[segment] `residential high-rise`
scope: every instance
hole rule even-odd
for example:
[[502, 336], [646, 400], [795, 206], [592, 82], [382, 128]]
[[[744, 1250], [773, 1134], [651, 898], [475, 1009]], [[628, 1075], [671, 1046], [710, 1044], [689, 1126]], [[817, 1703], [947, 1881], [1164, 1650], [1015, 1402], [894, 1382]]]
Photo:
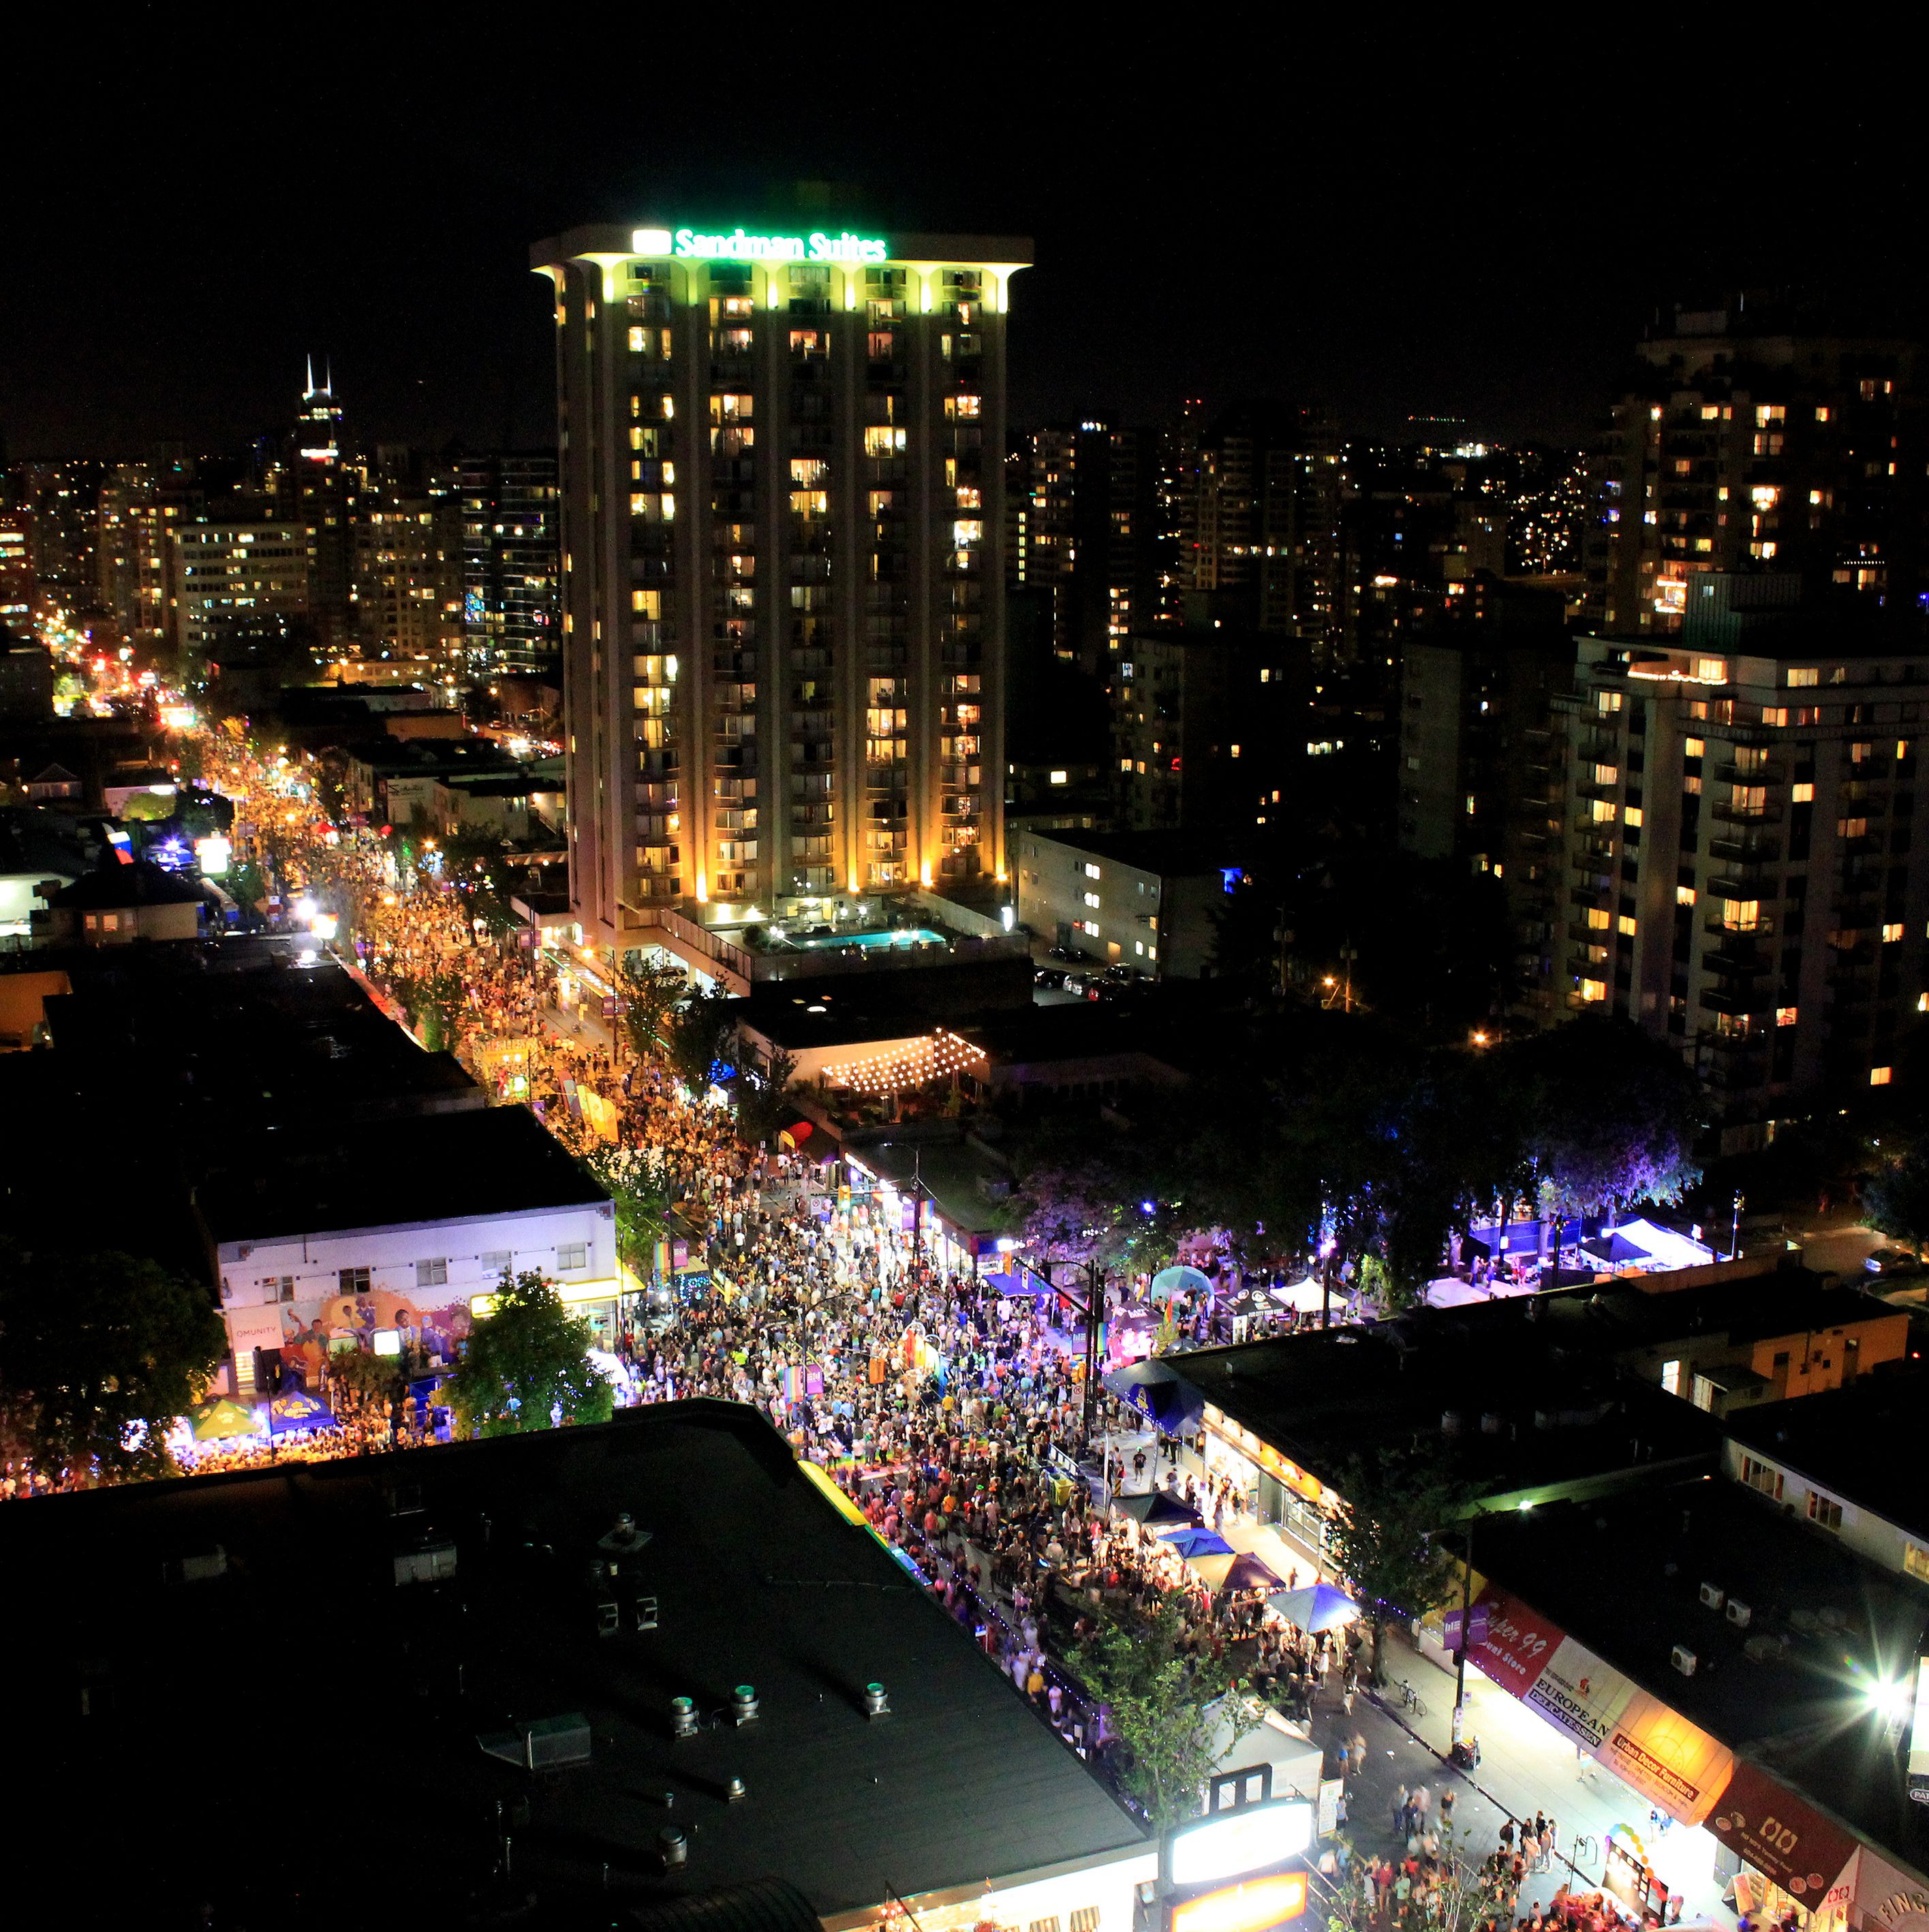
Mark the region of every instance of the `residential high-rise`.
[[1215, 610], [1243, 628], [1299, 638], [1312, 647], [1316, 668], [1323, 672], [1334, 661], [1339, 643], [1341, 454], [1336, 430], [1329, 418], [1316, 411], [1253, 401], [1224, 411], [1198, 436], [1181, 488], [1180, 574], [1185, 589], [1213, 596]]
[[603, 947], [633, 945], [658, 907], [706, 907], [713, 922], [830, 895], [957, 886], [1004, 878], [1002, 671], [1005, 324], [1010, 278], [1030, 260], [1028, 242], [975, 237], [707, 232], [654, 226], [580, 229], [536, 248], [532, 262], [555, 283], [562, 436], [564, 656], [573, 898], [586, 940]]
[[178, 590], [175, 572], [178, 553], [170, 534], [176, 524], [205, 507], [205, 493], [194, 484], [187, 461], [115, 465], [100, 485], [97, 556], [100, 604], [122, 639], [146, 653], [166, 649], [170, 642], [171, 615]]
[[1124, 831], [1264, 826], [1282, 822], [1297, 806], [1306, 764], [1312, 682], [1310, 646], [1277, 634], [1237, 630], [1223, 622], [1171, 625], [1129, 635], [1113, 662], [1111, 688], [1118, 830]]
[[476, 673], [539, 671], [552, 665], [562, 645], [557, 457], [550, 451], [505, 452], [464, 456], [459, 462], [458, 478], [462, 526], [463, 630], [465, 650]]
[[224, 658], [298, 654], [317, 640], [309, 606], [311, 561], [310, 530], [303, 522], [244, 521], [229, 518], [177, 525], [172, 532], [177, 553], [175, 637], [183, 680], [190, 688], [202, 688]]
[[1702, 572], [1791, 572], [1898, 604], [1929, 590], [1929, 439], [1922, 346], [1898, 334], [1849, 332], [1832, 318], [1808, 314], [1787, 304], [1739, 302], [1721, 310], [1676, 312], [1636, 349], [1634, 368], [1598, 460], [1603, 542], [1593, 547], [1592, 619], [1618, 634], [1678, 630], [1692, 579]]
[[11, 506], [30, 514], [31, 557], [38, 585], [71, 612], [92, 612], [98, 600], [97, 537], [98, 494], [106, 465], [92, 458], [16, 465], [8, 479]]
[[1881, 610], [1848, 587], [1816, 603], [1794, 576], [1696, 572], [1689, 580], [1684, 627], [1676, 638], [1582, 638], [1568, 716], [1564, 901], [1570, 921], [1559, 970], [1572, 1007], [1616, 1010], [1679, 1046], [1720, 1101], [1726, 1150], [1760, 1144], [1772, 1124], [1825, 1096], [1896, 1079], [1903, 1035], [1925, 1007], [1925, 917], [1929, 917], [1929, 843], [1915, 844], [1912, 828], [1929, 805], [1923, 754], [1929, 730], [1929, 638], [1918, 612]]
[[1013, 433], [1006, 464], [1006, 580], [1010, 587], [1040, 588], [1052, 598], [1052, 646], [1057, 656], [1094, 676], [1105, 672], [1107, 652], [1132, 632], [1177, 617], [1180, 440], [1171, 431], [1155, 428], [1114, 428], [1090, 421]]
[[28, 513], [19, 511], [0, 512], [0, 632], [21, 639], [32, 635], [37, 596], [37, 588], [32, 550], [32, 519]]
[[404, 448], [383, 446], [360, 496], [356, 517], [356, 608], [362, 657], [410, 661], [434, 667], [434, 675], [453, 682], [464, 675], [461, 502], [453, 472]]

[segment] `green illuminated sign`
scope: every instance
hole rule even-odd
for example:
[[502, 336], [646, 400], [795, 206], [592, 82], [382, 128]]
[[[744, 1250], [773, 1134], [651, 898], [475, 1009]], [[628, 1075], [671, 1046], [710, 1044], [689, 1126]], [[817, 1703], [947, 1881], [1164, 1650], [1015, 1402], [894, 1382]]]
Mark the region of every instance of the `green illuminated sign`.
[[845, 231], [833, 235], [816, 230], [806, 236], [752, 234], [740, 227], [727, 234], [704, 233], [688, 229], [635, 230], [632, 238], [633, 250], [639, 255], [670, 255], [688, 260], [858, 263], [886, 261], [889, 254], [888, 243], [882, 238], [866, 237]]

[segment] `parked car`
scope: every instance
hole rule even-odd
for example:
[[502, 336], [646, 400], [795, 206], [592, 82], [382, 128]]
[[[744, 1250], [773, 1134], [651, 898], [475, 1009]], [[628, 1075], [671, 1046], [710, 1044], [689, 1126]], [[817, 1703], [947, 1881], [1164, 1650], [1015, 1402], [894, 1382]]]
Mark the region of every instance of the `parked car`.
[[1905, 1249], [1894, 1246], [1882, 1246], [1874, 1250], [1865, 1259], [1864, 1268], [1869, 1273], [1886, 1278], [1892, 1276], [1924, 1273], [1925, 1264], [1919, 1256]]

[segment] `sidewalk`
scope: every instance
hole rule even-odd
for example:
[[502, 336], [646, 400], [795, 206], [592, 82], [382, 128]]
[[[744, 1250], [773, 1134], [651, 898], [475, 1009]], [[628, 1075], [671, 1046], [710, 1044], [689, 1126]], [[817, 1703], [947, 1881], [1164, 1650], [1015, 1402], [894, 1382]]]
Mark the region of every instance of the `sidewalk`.
[[[1658, 1819], [1645, 1799], [1571, 1744], [1552, 1726], [1472, 1666], [1467, 1672], [1466, 1733], [1479, 1742], [1482, 1762], [1468, 1778], [1444, 1763], [1450, 1742], [1455, 1679], [1452, 1672], [1414, 1651], [1399, 1633], [1389, 1632], [1386, 1690], [1378, 1694], [1389, 1718], [1442, 1760], [1442, 1775], [1462, 1778], [1516, 1818], [1531, 1818], [1538, 1810], [1557, 1823], [1561, 1857], [1582, 1836], [1596, 1841], [1591, 1861], [1558, 1874], [1592, 1888], [1600, 1886], [1606, 1836], [1617, 1824], [1630, 1828], [1640, 1840], [1657, 1874], [1684, 1897], [1684, 1916], [1726, 1924], [1733, 1921], [1714, 1872], [1717, 1843], [1706, 1831]], [[1412, 1686], [1425, 1707], [1424, 1712], [1404, 1708], [1397, 1685], [1402, 1679]]]

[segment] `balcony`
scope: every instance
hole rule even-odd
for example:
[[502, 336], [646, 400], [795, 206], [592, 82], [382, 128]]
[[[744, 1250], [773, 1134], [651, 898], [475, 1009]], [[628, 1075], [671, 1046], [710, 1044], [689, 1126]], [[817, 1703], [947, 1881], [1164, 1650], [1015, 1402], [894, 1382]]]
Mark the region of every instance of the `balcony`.
[[1737, 806], [1731, 802], [1715, 803], [1712, 816], [1719, 822], [1746, 826], [1780, 824], [1784, 810], [1780, 801], [1768, 801], [1759, 808]]
[[1710, 856], [1726, 864], [1751, 866], [1777, 862], [1780, 859], [1780, 841], [1774, 836], [1722, 836], [1711, 840], [1709, 846]]
[[1703, 931], [1708, 935], [1736, 944], [1772, 937], [1775, 930], [1775, 921], [1772, 915], [1760, 915], [1748, 923], [1731, 923], [1719, 915], [1704, 921]]
[[[1760, 991], [1726, 986], [1705, 988], [1700, 995], [1699, 1004], [1702, 1010], [1715, 1013], [1743, 1017], [1771, 1013], [1777, 1004], [1772, 990]], [[1757, 1035], [1740, 1036], [1731, 1034], [1718, 1036], [1725, 1039], [1756, 1038]]]

